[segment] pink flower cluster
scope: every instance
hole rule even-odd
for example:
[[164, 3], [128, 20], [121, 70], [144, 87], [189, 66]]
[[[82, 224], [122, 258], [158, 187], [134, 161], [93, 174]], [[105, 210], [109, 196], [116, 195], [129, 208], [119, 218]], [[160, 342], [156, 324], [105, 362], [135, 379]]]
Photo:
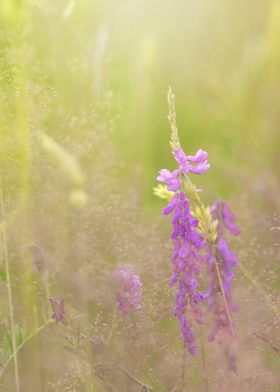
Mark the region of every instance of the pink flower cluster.
[[141, 294], [142, 284], [140, 280], [139, 276], [134, 273], [131, 266], [127, 265], [119, 265], [114, 274], [116, 281], [117, 286], [116, 299], [118, 307], [120, 311], [124, 316], [133, 311], [139, 310], [141, 306]]

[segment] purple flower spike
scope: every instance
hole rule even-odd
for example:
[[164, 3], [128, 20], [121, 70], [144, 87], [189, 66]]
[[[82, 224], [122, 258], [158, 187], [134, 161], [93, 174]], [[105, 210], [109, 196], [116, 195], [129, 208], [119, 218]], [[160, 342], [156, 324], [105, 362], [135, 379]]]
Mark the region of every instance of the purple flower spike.
[[53, 297], [49, 297], [49, 300], [51, 304], [52, 312], [52, 319], [56, 321], [59, 324], [64, 324], [65, 322], [65, 315], [66, 313], [64, 305], [64, 298], [58, 299], [57, 299]]
[[[195, 192], [199, 192], [189, 178], [189, 173], [201, 175], [211, 167], [208, 161], [208, 153], [200, 148], [194, 155], [186, 155], [180, 144], [176, 123], [176, 117], [174, 101], [174, 95], [169, 88], [168, 96], [169, 114], [168, 118], [171, 126], [171, 138], [170, 143], [173, 156], [178, 164], [177, 170], [171, 172], [166, 169], [161, 170], [157, 180], [166, 184], [169, 190], [175, 192], [168, 204], [161, 212], [165, 215], [172, 214], [172, 221], [173, 229], [171, 235], [174, 245], [172, 259], [172, 274], [170, 282], [171, 288], [176, 287], [176, 302], [173, 314], [178, 318], [183, 342], [191, 355], [195, 355], [197, 351], [194, 323], [205, 324], [203, 307], [204, 303], [213, 320], [211, 332], [208, 337], [209, 341], [213, 341], [220, 333], [224, 335], [223, 343], [227, 340], [226, 350], [229, 355], [230, 369], [234, 371], [236, 366], [236, 357], [232, 349], [232, 343], [235, 338], [234, 325], [232, 320], [231, 313], [238, 310], [233, 301], [231, 289], [232, 280], [235, 276], [234, 269], [239, 263], [237, 256], [231, 251], [224, 235], [225, 230], [237, 236], [241, 232], [234, 222], [234, 216], [227, 203], [219, 200], [211, 207], [212, 218], [209, 213], [209, 207], [205, 207]], [[207, 293], [200, 292], [199, 287], [205, 271], [207, 275], [209, 285]], [[190, 207], [190, 201], [194, 204]]]
[[186, 317], [186, 313], [193, 316], [194, 320], [200, 324], [204, 323], [203, 311], [200, 309], [200, 305], [206, 298], [205, 294], [198, 291], [198, 282], [197, 278], [200, 273], [200, 265], [203, 259], [200, 253], [204, 243], [203, 239], [197, 231], [198, 220], [193, 217], [190, 210], [190, 205], [183, 192], [177, 192], [171, 199], [169, 204], [163, 209], [163, 214], [167, 215], [173, 212], [172, 225], [173, 223], [173, 230], [171, 237], [174, 242], [174, 248], [172, 260], [173, 262], [173, 271], [170, 283], [171, 287], [177, 285], [176, 302], [174, 313], [179, 320], [181, 331], [181, 336], [191, 354], [195, 356], [196, 350], [196, 346], [193, 328], [190, 319]]
[[138, 275], [134, 274], [131, 267], [127, 265], [119, 265], [117, 269], [114, 273], [117, 283], [117, 287], [116, 298], [117, 304], [120, 311], [124, 316], [133, 311], [139, 310], [141, 306], [141, 291], [142, 285], [140, 279]]
[[[237, 235], [241, 230], [233, 223], [234, 217], [227, 203], [221, 200], [217, 200], [211, 208], [213, 218], [218, 220], [218, 225], [217, 232], [218, 236], [217, 241], [217, 252], [216, 257], [222, 281], [224, 292], [228, 307], [230, 311], [237, 311], [238, 309], [234, 303], [232, 298], [231, 285], [232, 280], [235, 276], [234, 269], [239, 263], [237, 256], [230, 250], [228, 243], [224, 236], [225, 229], [229, 230], [232, 234]], [[212, 254], [211, 249], [209, 249], [208, 269], [208, 273], [210, 277], [210, 284], [208, 296], [208, 305], [209, 309], [212, 313], [214, 322], [212, 328], [209, 338], [210, 341], [214, 340], [216, 336], [219, 332], [227, 332], [228, 336], [232, 337], [232, 327], [230, 324], [227, 312], [224, 304], [220, 302], [220, 285], [217, 277], [214, 257]]]
[[197, 352], [197, 346], [195, 340], [194, 332], [190, 322], [182, 315], [180, 315], [179, 320], [180, 321], [181, 333], [183, 341], [187, 344], [188, 349], [191, 355], [195, 355]]
[[218, 249], [220, 253], [221, 254], [228, 265], [229, 267], [236, 266], [240, 263], [239, 262], [237, 256], [229, 249], [227, 241], [223, 238], [221, 238], [223, 237], [219, 238], [217, 243]]
[[231, 210], [230, 209], [229, 204], [222, 200], [218, 200], [212, 205], [211, 210], [214, 219], [217, 219], [219, 222], [219, 229], [222, 235], [225, 228], [230, 231], [231, 234], [235, 235], [239, 235], [240, 233], [240, 228], [234, 224], [235, 217]]

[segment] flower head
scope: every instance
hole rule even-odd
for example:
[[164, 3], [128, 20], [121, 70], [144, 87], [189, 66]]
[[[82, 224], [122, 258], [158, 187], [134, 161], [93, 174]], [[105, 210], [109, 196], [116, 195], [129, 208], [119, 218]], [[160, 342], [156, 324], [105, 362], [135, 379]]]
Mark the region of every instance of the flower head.
[[181, 147], [176, 151], [173, 151], [172, 153], [176, 161], [178, 162], [179, 166], [179, 170], [187, 174], [190, 172], [196, 174], [202, 174], [206, 172], [210, 167], [210, 165], [207, 160], [208, 155], [207, 152], [206, 152], [201, 149], [198, 150], [194, 156], [193, 155], [187, 156]]
[[116, 299], [118, 307], [121, 313], [125, 315], [132, 311], [139, 310], [141, 306], [141, 292], [142, 284], [138, 275], [135, 274], [132, 269], [130, 265], [119, 265], [117, 269], [114, 273], [114, 276], [117, 282], [117, 286]]
[[63, 297], [59, 299], [53, 297], [49, 297], [49, 300], [51, 304], [52, 312], [52, 319], [56, 321], [59, 324], [64, 324], [65, 322], [65, 315], [66, 313], [64, 305], [64, 299]]
[[187, 174], [190, 172], [196, 174], [203, 174], [209, 169], [210, 165], [207, 160], [208, 154], [200, 148], [193, 157], [193, 155], [187, 156], [181, 147], [177, 150], [172, 152], [175, 159], [179, 165], [179, 168], [171, 172], [169, 170], [165, 169], [160, 170], [157, 180], [166, 184], [168, 190], [174, 192], [178, 191], [181, 187], [181, 182], [180, 175], [183, 173]]
[[181, 183], [179, 178], [178, 177], [180, 173], [179, 174], [179, 170], [176, 170], [172, 172], [166, 169], [163, 169], [159, 171], [160, 175], [157, 178], [158, 181], [166, 183], [168, 191], [169, 190], [170, 191], [174, 191], [174, 192], [180, 189]]

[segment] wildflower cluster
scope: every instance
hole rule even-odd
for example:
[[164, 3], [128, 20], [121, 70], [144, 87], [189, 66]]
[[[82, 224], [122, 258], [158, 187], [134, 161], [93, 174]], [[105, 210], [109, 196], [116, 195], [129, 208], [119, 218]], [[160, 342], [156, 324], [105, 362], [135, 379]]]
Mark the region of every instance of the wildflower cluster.
[[[169, 117], [171, 128], [171, 142], [172, 154], [178, 164], [178, 168], [171, 172], [165, 168], [159, 172], [158, 181], [165, 183], [166, 187], [160, 186], [154, 191], [159, 197], [170, 199], [169, 203], [163, 210], [164, 216], [173, 213], [172, 223], [173, 227], [171, 237], [174, 242], [174, 249], [172, 259], [173, 270], [170, 287], [177, 286], [176, 299], [174, 314], [178, 317], [181, 330], [181, 336], [189, 351], [193, 356], [197, 350], [194, 333], [193, 320], [200, 324], [204, 323], [204, 309], [207, 308], [213, 319], [212, 330], [208, 338], [212, 342], [219, 331], [229, 331], [230, 336], [234, 337], [233, 324], [231, 318], [231, 312], [237, 310], [232, 300], [231, 287], [231, 281], [234, 276], [233, 269], [238, 263], [237, 257], [230, 250], [224, 235], [225, 228], [235, 235], [239, 234], [239, 229], [234, 223], [234, 217], [227, 204], [222, 201], [218, 201], [210, 208], [204, 206], [198, 194], [200, 190], [195, 187], [189, 178], [189, 174], [204, 174], [209, 168], [208, 153], [200, 149], [193, 155], [186, 155], [180, 144], [176, 123], [176, 118], [173, 93], [170, 89], [168, 93]], [[205, 270], [207, 279], [202, 284], [209, 287], [203, 292], [199, 291], [199, 286], [203, 279]], [[208, 306], [202, 307], [203, 303]]]
[[117, 269], [114, 273], [117, 285], [116, 298], [117, 304], [120, 311], [123, 315], [127, 315], [129, 312], [134, 311], [140, 309], [141, 305], [141, 291], [142, 285], [139, 276], [134, 273], [129, 265], [119, 265]]

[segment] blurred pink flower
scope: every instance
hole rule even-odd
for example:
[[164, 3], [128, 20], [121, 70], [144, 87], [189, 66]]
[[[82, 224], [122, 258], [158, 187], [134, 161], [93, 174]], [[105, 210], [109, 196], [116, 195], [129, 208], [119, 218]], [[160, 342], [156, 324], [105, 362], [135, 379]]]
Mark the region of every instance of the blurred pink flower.
[[64, 324], [65, 322], [65, 315], [66, 313], [64, 305], [64, 298], [57, 299], [53, 297], [49, 297], [49, 300], [51, 304], [52, 312], [52, 317], [56, 322], [60, 324]]
[[131, 266], [127, 265], [119, 265], [114, 273], [114, 277], [116, 278], [117, 286], [116, 299], [119, 310], [124, 315], [128, 314], [129, 312], [139, 310], [141, 306], [141, 292], [142, 284], [140, 280], [139, 276], [134, 273]]

